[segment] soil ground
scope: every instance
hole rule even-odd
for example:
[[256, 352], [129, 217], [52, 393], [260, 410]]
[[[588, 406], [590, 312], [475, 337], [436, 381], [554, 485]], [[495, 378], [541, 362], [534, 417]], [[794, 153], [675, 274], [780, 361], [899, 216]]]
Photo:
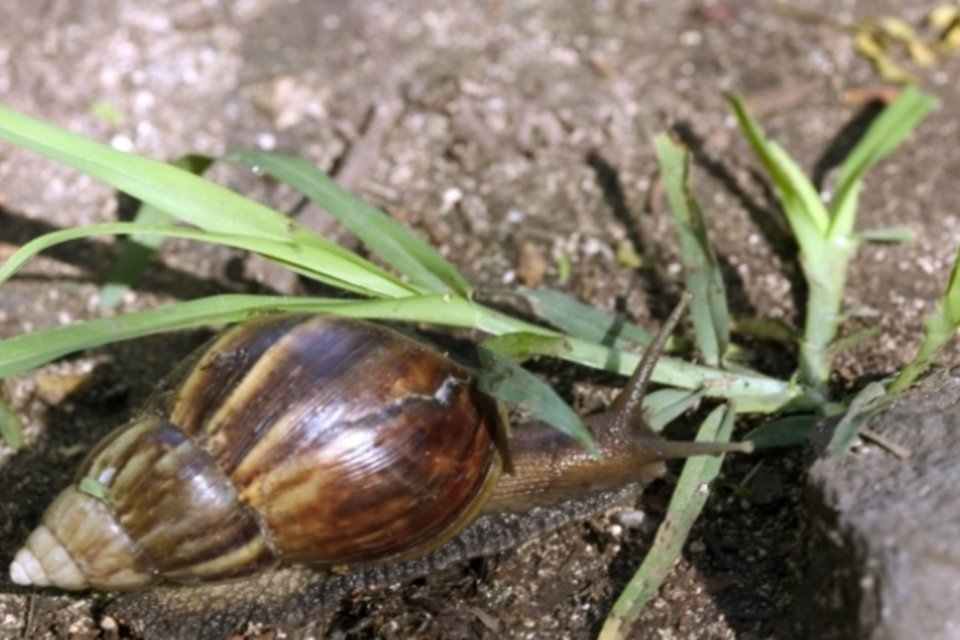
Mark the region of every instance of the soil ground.
[[[261, 146], [310, 158], [356, 191], [425, 235], [475, 283], [481, 297], [517, 314], [528, 311], [507, 293], [520, 284], [551, 286], [655, 329], [681, 291], [676, 245], [656, 173], [650, 139], [671, 130], [697, 152], [693, 186], [705, 210], [736, 316], [777, 318], [796, 326], [802, 297], [795, 252], [770, 189], [733, 122], [723, 92], [742, 92], [767, 129], [827, 191], [837, 161], [876, 111], [865, 99], [880, 86], [871, 65], [854, 53], [851, 34], [835, 24], [889, 13], [920, 25], [930, 2], [804, 2], [802, 15], [767, 2], [531, 2], [284, 0], [130, 2], [123, 0], [24, 2], [0, 0], [0, 99], [5, 105], [116, 146], [166, 160], [191, 152], [217, 154], [234, 145]], [[626, 527], [613, 512], [503, 555], [405, 585], [349, 598], [315, 631], [318, 636], [361, 638], [457, 637], [592, 638], [649, 543], [653, 525]], [[921, 320], [945, 285], [960, 234], [957, 60], [952, 58], [920, 73], [925, 89], [941, 97], [941, 106], [909, 141], [870, 176], [861, 198], [860, 229], [905, 225], [917, 235], [913, 243], [863, 246], [852, 266], [847, 305], [860, 312], [848, 331], [879, 325], [878, 337], [840, 355], [836, 385], [841, 390], [887, 375], [909, 360], [921, 337]], [[682, 559], [635, 631], [636, 638], [789, 638], [785, 627], [801, 572], [803, 453], [791, 451], [730, 460]], [[6, 384], [6, 392], [27, 423], [28, 447], [15, 454], [0, 448], [0, 563], [3, 567], [92, 443], [124, 420], [166, 370], [206, 336], [193, 332], [120, 344], [78, 355]], [[95, 181], [23, 151], [3, 145], [0, 149], [0, 258], [42, 232], [126, 216], [129, 206]], [[110, 241], [82, 241], [49, 252], [0, 289], [0, 337], [97, 316], [99, 286], [118, 253]], [[123, 308], [131, 311], [222, 291], [299, 291], [282, 273], [230, 251], [170, 241]], [[130, 635], [99, 617], [100, 599], [23, 590], [0, 580], [0, 637], [105, 638]], [[210, 175], [302, 219], [350, 247], [351, 239], [289, 191], [219, 165]], [[585, 370], [546, 363], [539, 370], [584, 411], [597, 408], [594, 391], [613, 389], [619, 381]], [[758, 342], [756, 367], [788, 377], [795, 355]], [[665, 509], [670, 487], [658, 483], [640, 501], [647, 523], [656, 523]], [[642, 257], [641, 269], [623, 263], [624, 253]], [[745, 481], [752, 490], [749, 501], [732, 489]], [[943, 360], [958, 363], [956, 347]], [[568, 279], [557, 266], [572, 264]]]

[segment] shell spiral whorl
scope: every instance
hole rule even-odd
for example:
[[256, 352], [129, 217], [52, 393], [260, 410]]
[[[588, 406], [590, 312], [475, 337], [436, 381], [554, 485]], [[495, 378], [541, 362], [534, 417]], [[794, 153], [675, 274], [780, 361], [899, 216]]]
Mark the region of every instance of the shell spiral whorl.
[[113, 432], [88, 457], [78, 473], [104, 485], [106, 497], [93, 497], [71, 486], [59, 495], [10, 567], [14, 582], [68, 588], [132, 589], [160, 581], [209, 582], [248, 575], [282, 561], [335, 565], [371, 564], [424, 553], [451, 538], [474, 516], [497, 481], [501, 462], [494, 443], [501, 428], [496, 402], [475, 390], [465, 370], [435, 351], [382, 326], [327, 316], [272, 316], [239, 325], [217, 336], [198, 356], [174, 372], [136, 420]]

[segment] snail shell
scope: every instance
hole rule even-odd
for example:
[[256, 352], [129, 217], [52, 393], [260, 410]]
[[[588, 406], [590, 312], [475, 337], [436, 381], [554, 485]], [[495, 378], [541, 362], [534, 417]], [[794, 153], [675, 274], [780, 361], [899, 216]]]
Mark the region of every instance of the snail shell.
[[281, 562], [345, 566], [383, 562], [424, 554], [451, 538], [475, 516], [495, 486], [502, 462], [495, 444], [503, 428], [496, 402], [478, 391], [463, 368], [433, 350], [382, 326], [328, 316], [273, 316], [230, 328], [168, 378], [137, 419], [113, 432], [93, 450], [79, 470], [78, 479], [93, 478], [105, 491], [97, 497], [70, 486], [57, 497], [10, 567], [13, 582], [73, 589], [135, 590], [161, 581], [192, 583], [225, 580], [256, 573]]

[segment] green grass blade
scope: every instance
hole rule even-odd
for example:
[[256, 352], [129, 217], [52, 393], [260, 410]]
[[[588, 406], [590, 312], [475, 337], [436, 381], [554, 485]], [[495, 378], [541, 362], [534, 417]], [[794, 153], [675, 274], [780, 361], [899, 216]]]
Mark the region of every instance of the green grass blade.
[[[779, 145], [766, 139], [758, 124], [754, 121], [739, 98], [732, 95], [730, 101], [742, 129], [754, 150], [773, 180], [786, 216], [800, 249], [800, 261], [808, 286], [807, 307], [805, 311], [804, 334], [799, 346], [801, 381], [823, 397], [831, 371], [832, 359], [829, 348], [836, 335], [841, 319], [841, 307], [848, 262], [856, 247], [856, 241], [848, 235], [831, 235], [831, 228], [837, 228], [812, 184], [800, 168]], [[845, 200], [844, 209], [833, 213], [851, 218], [855, 211], [858, 187], [856, 183]]]
[[665, 184], [669, 208], [674, 218], [681, 258], [684, 266], [687, 290], [692, 294], [691, 315], [694, 326], [697, 346], [707, 365], [719, 366], [729, 344], [729, 316], [722, 276], [718, 261], [710, 243], [703, 214], [689, 187], [691, 155], [688, 150], [665, 135], [659, 135], [654, 140], [654, 145]]
[[[163, 235], [146, 236], [134, 234], [124, 245], [101, 290], [99, 310], [105, 312], [115, 308], [146, 268], [152, 257], [161, 247], [165, 239]], [[143, 204], [137, 214], [133, 224], [148, 226], [166, 226], [173, 223], [172, 217], [156, 208]]]
[[667, 425], [690, 409], [704, 398], [704, 393], [702, 389], [693, 391], [682, 389], [660, 389], [646, 395], [643, 400], [644, 413], [647, 417], [648, 424], [654, 431], [659, 432]]
[[116, 501], [113, 493], [110, 488], [98, 479], [89, 476], [85, 476], [77, 482], [77, 491], [88, 495], [112, 508]]
[[[734, 373], [663, 356], [658, 360], [652, 378], [656, 383], [678, 388], [685, 393], [692, 391], [710, 397], [735, 400], [744, 411], [767, 413], [786, 409], [801, 410], [810, 408], [800, 389], [791, 383], [751, 372]], [[634, 353], [610, 348], [595, 342], [564, 336], [513, 320], [501, 319], [497, 313], [477, 306], [476, 328], [501, 337], [505, 344], [503, 351], [512, 357], [525, 358], [535, 355], [556, 357], [588, 367], [630, 376], [638, 365], [641, 356]], [[510, 343], [522, 340], [522, 345], [515, 346]], [[523, 336], [524, 331], [538, 336]], [[511, 354], [511, 347], [517, 350]]]
[[254, 236], [219, 233], [183, 227], [162, 226], [154, 227], [133, 223], [107, 223], [47, 233], [25, 244], [0, 267], [0, 284], [8, 279], [31, 258], [40, 252], [62, 242], [98, 235], [129, 235], [175, 237], [225, 245], [254, 252], [276, 261], [303, 275], [347, 291], [368, 296], [387, 295], [403, 297], [411, 293], [400, 283], [394, 283], [386, 274], [380, 275], [350, 260], [343, 260], [340, 254], [328, 254], [319, 248]]
[[860, 391], [852, 400], [835, 428], [828, 448], [831, 455], [840, 456], [846, 453], [867, 421], [881, 409], [889, 398], [886, 394], [883, 385], [877, 382], [871, 382]]
[[340, 187], [336, 182], [310, 162], [300, 158], [250, 149], [233, 149], [224, 156], [225, 160], [241, 163], [257, 169], [294, 188], [327, 211], [381, 258], [422, 289], [436, 293], [453, 292], [469, 298], [472, 290], [465, 278], [430, 245], [393, 218]]
[[[688, 390], [703, 389], [707, 397], [736, 400], [743, 411], [766, 413], [787, 410], [802, 411], [810, 408], [810, 401], [804, 394], [804, 390], [789, 382], [758, 374], [734, 373], [691, 363], [674, 358], [663, 357], [658, 360], [651, 379], [656, 383]], [[562, 359], [593, 368], [628, 376], [633, 372], [640, 360], [638, 355], [613, 349], [594, 343], [570, 338], [570, 351]]]
[[[691, 528], [706, 502], [709, 493], [701, 490], [718, 476], [724, 456], [714, 456], [698, 456], [689, 459], [686, 463], [670, 502], [666, 516], [659, 528], [651, 548], [640, 567], [618, 599], [604, 624], [599, 636], [600, 640], [614, 640], [631, 637], [631, 629], [643, 607], [656, 592], [675, 564], [681, 552]], [[698, 432], [697, 441], [730, 441], [736, 410], [731, 406], [723, 405], [711, 412], [702, 424]]]
[[[557, 338], [558, 334], [502, 314], [460, 297], [443, 294], [368, 301], [241, 295], [220, 296], [176, 304], [170, 306], [39, 331], [0, 342], [0, 378], [17, 374], [73, 352], [113, 342], [171, 330], [241, 321], [252, 315], [274, 311], [325, 312], [351, 316], [437, 324], [474, 329], [494, 335], [527, 332]], [[800, 390], [788, 382], [757, 374], [735, 374], [670, 358], [660, 358], [653, 377], [658, 383], [690, 389], [702, 389], [709, 397], [734, 398], [747, 410], [766, 413], [791, 408], [802, 410], [810, 405]], [[572, 362], [629, 376], [639, 363], [639, 355], [619, 351], [594, 343], [573, 338], [564, 338], [562, 342], [568, 349], [561, 353], [555, 340], [545, 340], [543, 350]]]
[[371, 288], [385, 296], [409, 295], [417, 290], [411, 285], [404, 285], [367, 261], [337, 244], [315, 234], [271, 209], [197, 176], [166, 163], [119, 151], [7, 109], [0, 106], [0, 139], [34, 151], [73, 167], [180, 219], [206, 230], [226, 234], [255, 236], [321, 251], [369, 270], [368, 279], [382, 278], [382, 285]]
[[778, 144], [767, 139], [759, 125], [748, 112], [741, 98], [735, 95], [728, 98], [741, 128], [758, 157], [772, 178], [779, 195], [786, 215], [800, 246], [809, 252], [821, 245], [830, 225], [829, 215], [813, 185], [800, 168]]
[[581, 419], [556, 393], [553, 389], [536, 376], [500, 354], [485, 341], [478, 348], [481, 369], [478, 375], [478, 385], [481, 390], [512, 406], [517, 407], [531, 415], [536, 419], [551, 425], [574, 439], [593, 455], [599, 455], [599, 451], [595, 442]]
[[866, 172], [901, 145], [906, 138], [938, 104], [934, 97], [923, 94], [914, 87], [908, 85], [901, 93], [899, 97], [878, 116], [844, 162], [838, 176], [834, 197], [831, 202], [832, 223], [830, 235], [849, 236], [854, 230], [856, 203], [860, 184]]
[[[355, 300], [245, 295], [228, 295], [192, 301], [30, 333], [0, 342], [0, 376], [5, 377], [18, 374], [73, 352], [119, 341], [175, 330], [243, 321], [253, 316], [283, 311], [310, 313], [329, 313], [351, 317], [385, 319], [400, 321], [428, 321], [464, 327], [477, 326], [478, 311], [474, 304], [466, 299], [440, 294], [391, 300]], [[568, 433], [591, 451], [596, 451], [590, 435], [577, 415], [540, 379], [520, 368], [504, 365], [505, 359], [499, 356], [485, 362], [495, 368], [480, 378], [493, 393], [505, 401], [515, 402], [521, 398], [529, 398], [521, 404], [531, 407], [535, 416]]]
[[956, 334], [960, 326], [960, 251], [958, 251], [951, 272], [946, 290], [936, 304], [935, 310], [924, 319], [925, 335], [918, 352], [911, 361], [898, 375], [889, 388], [890, 394], [899, 392], [910, 386], [930, 365], [938, 353]]
[[571, 346], [563, 336], [550, 336], [525, 332], [515, 332], [506, 334], [485, 340], [484, 346], [498, 355], [517, 363], [521, 363], [531, 358], [539, 356], [562, 357], [570, 352]]
[[[531, 303], [537, 313], [572, 336], [561, 344], [553, 343], [550, 350], [539, 351], [537, 355], [553, 355], [585, 366], [630, 376], [641, 357], [633, 352], [634, 342], [642, 339], [642, 329], [603, 312], [590, 308], [562, 293], [548, 290], [521, 291]], [[729, 399], [736, 398], [745, 411], [769, 413], [797, 403], [797, 409], [808, 406], [800, 391], [787, 382], [752, 373], [735, 374], [714, 368], [692, 364], [675, 358], [664, 357], [659, 359], [652, 378], [656, 383], [680, 388], [688, 391], [704, 388], [706, 395]], [[617, 348], [606, 346], [612, 339]], [[492, 333], [504, 333], [487, 329]]]
[[268, 208], [166, 163], [120, 151], [4, 108], [0, 106], [0, 138], [62, 162], [201, 228], [225, 232], [267, 236], [276, 239], [292, 239], [290, 222]]
[[[100, 312], [105, 312], [116, 307], [145, 269], [154, 253], [163, 245], [164, 236], [139, 236], [135, 234], [124, 243], [118, 259], [101, 290], [100, 303]], [[173, 224], [174, 220], [173, 216], [147, 203], [140, 203], [133, 223], [148, 226], [160, 226]], [[187, 155], [173, 162], [174, 166], [199, 176], [203, 174], [212, 163], [211, 159], [203, 156]]]
[[880, 244], [909, 242], [916, 239], [916, 234], [911, 228], [903, 226], [896, 226], [867, 230], [859, 232], [854, 235], [855, 239], [859, 242]]
[[591, 306], [587, 305], [564, 293], [549, 289], [539, 289], [534, 290], [522, 288], [519, 292], [528, 302], [538, 316], [568, 335], [629, 351], [637, 346], [648, 346], [652, 340], [652, 335], [641, 327]]
[[592, 437], [580, 418], [549, 386], [536, 376], [514, 365], [519, 364], [534, 356], [559, 357], [570, 352], [570, 345], [565, 337], [518, 332], [490, 338], [483, 342], [481, 349], [488, 352], [485, 356], [481, 351], [481, 361], [484, 365], [479, 374], [480, 387], [504, 402], [525, 408], [536, 419], [549, 423], [580, 442], [590, 451], [595, 453], [597, 449]]
[[852, 349], [873, 339], [883, 332], [884, 327], [878, 325], [874, 325], [847, 335], [834, 341], [830, 348], [831, 354], [834, 356], [848, 350]]
[[388, 319], [399, 321], [422, 321], [426, 318], [449, 326], [474, 327], [478, 324], [478, 313], [474, 304], [465, 299], [443, 295], [431, 295], [389, 300], [356, 300], [231, 294], [196, 300], [48, 329], [17, 336], [0, 342], [0, 378], [12, 376], [74, 352], [115, 342], [168, 331], [243, 321], [253, 316], [282, 311], [309, 313], [330, 313], [352, 317]]
[[810, 431], [819, 418], [813, 414], [803, 414], [805, 415], [788, 416], [770, 421], [752, 430], [744, 436], [742, 440], [753, 442], [757, 449], [796, 446], [804, 443]]
[[23, 444], [22, 426], [18, 418], [9, 405], [1, 389], [0, 392], [0, 438], [14, 451], [19, 449]]

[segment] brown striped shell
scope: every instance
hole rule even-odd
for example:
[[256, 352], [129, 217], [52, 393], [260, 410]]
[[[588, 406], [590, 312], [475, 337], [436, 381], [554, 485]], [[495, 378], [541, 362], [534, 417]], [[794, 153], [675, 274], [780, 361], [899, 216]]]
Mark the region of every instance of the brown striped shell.
[[495, 443], [502, 428], [496, 403], [476, 390], [464, 369], [439, 353], [382, 326], [325, 316], [273, 316], [249, 322], [224, 332], [167, 380], [138, 419], [112, 433], [88, 456], [77, 480], [92, 479], [102, 494], [94, 496], [73, 485], [59, 495], [12, 564], [11, 575], [16, 582], [69, 588], [133, 589], [160, 581], [207, 582], [245, 576], [284, 561], [342, 566], [383, 562], [424, 553], [450, 539], [473, 518], [493, 489], [501, 466]]

